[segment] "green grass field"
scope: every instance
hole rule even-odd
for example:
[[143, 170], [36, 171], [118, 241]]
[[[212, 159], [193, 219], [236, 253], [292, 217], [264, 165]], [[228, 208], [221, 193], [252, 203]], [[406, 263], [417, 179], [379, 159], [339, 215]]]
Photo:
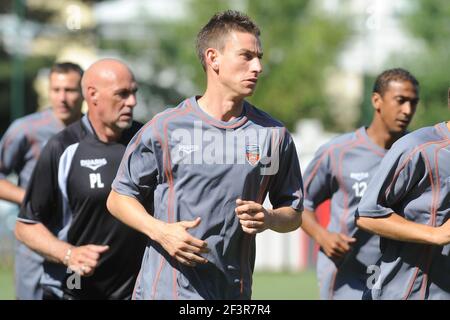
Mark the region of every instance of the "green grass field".
[[319, 299], [319, 292], [316, 279], [315, 270], [311, 270], [302, 271], [302, 272], [291, 273], [255, 272], [253, 280], [253, 292], [252, 299], [257, 300], [261, 299], [276, 300], [306, 300]]
[[14, 289], [13, 270], [11, 269], [0, 268], [0, 300], [11, 300], [15, 298], [14, 291]]
[[[254, 274], [253, 293], [253, 299], [258, 300], [293, 300], [318, 299], [318, 289], [316, 283], [316, 279], [314, 270], [309, 270], [297, 273], [284, 273], [262, 272], [258, 272]], [[0, 300], [7, 300], [14, 299], [13, 272], [11, 269], [0, 269]]]

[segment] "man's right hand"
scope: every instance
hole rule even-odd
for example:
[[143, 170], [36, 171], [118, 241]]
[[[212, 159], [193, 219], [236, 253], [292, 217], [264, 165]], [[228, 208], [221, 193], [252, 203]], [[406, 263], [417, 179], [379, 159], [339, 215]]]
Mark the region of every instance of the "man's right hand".
[[187, 266], [194, 267], [197, 263], [204, 264], [209, 261], [201, 256], [202, 253], [207, 253], [210, 251], [207, 247], [207, 243], [204, 241], [194, 237], [186, 231], [189, 229], [197, 227], [201, 221], [199, 217], [191, 221], [182, 221], [174, 223], [166, 223], [162, 222], [158, 234], [155, 239], [169, 254], [170, 256], [174, 258], [179, 262]]
[[351, 245], [357, 240], [342, 233], [337, 233], [326, 231], [321, 236], [320, 240], [317, 241], [321, 247], [326, 255], [330, 258], [336, 259], [344, 256], [351, 249]]

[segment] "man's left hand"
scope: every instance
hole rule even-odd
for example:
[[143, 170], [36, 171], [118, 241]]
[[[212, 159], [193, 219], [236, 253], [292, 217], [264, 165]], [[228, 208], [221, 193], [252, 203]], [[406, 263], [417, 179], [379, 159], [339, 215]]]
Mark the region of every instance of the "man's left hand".
[[257, 202], [238, 199], [236, 201], [237, 206], [235, 210], [240, 222], [243, 231], [249, 234], [254, 234], [259, 233], [269, 228], [270, 218], [270, 212]]

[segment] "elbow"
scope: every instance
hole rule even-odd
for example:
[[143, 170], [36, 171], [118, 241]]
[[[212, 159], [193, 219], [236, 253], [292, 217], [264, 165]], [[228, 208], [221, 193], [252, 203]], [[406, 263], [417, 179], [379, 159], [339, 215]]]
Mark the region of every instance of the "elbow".
[[17, 240], [24, 242], [23, 239], [23, 224], [24, 223], [17, 221], [15, 225], [14, 234]]
[[303, 220], [302, 216], [303, 212], [298, 212], [298, 220], [296, 229], [301, 227]]
[[363, 228], [364, 223], [362, 221], [361, 217], [357, 216], [356, 218], [355, 216], [355, 223], [358, 228]]
[[296, 230], [301, 227], [302, 221], [302, 211], [299, 211], [295, 210], [294, 213], [294, 217], [293, 222], [288, 229], [283, 231], [285, 232], [291, 232]]
[[109, 195], [107, 199], [106, 206], [107, 206], [107, 210], [114, 216], [115, 216], [114, 211], [115, 211], [114, 202], [114, 191], [112, 190]]
[[357, 216], [355, 219], [356, 219], [356, 226], [361, 229], [368, 231], [370, 231], [370, 227], [369, 229], [370, 224], [368, 220], [368, 219], [372, 219], [370, 218]]

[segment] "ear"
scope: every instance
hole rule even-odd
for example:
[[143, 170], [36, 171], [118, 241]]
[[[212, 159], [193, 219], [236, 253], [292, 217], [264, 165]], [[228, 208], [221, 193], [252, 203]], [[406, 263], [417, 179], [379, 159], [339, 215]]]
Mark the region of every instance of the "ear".
[[379, 93], [374, 92], [372, 95], [371, 99], [373, 108], [377, 111], [380, 111], [382, 102], [382, 97]]
[[213, 48], [208, 48], [205, 52], [205, 59], [206, 65], [210, 66], [213, 70], [217, 72], [219, 69], [220, 59], [219, 58], [219, 54], [217, 50]]
[[98, 92], [96, 88], [92, 86], [89, 86], [87, 89], [87, 95], [86, 100], [92, 101], [91, 102], [95, 105], [97, 105], [98, 97]]

